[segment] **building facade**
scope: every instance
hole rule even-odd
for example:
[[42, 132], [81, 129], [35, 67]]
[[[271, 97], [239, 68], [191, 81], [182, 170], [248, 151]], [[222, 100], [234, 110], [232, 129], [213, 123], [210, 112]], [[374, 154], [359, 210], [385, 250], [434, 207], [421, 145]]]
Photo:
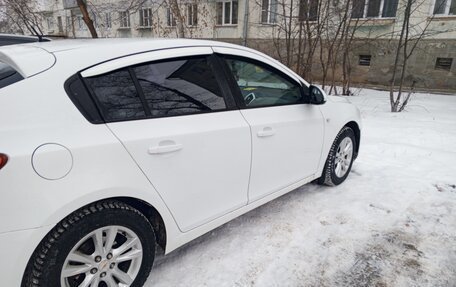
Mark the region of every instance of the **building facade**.
[[[212, 39], [232, 42], [249, 46], [262, 51], [291, 65], [296, 62], [296, 51], [318, 37], [321, 43], [330, 43], [334, 37], [345, 37], [340, 32], [341, 26], [348, 31], [353, 31], [354, 45], [350, 47], [351, 74], [355, 83], [365, 83], [373, 85], [387, 85], [391, 78], [391, 67], [394, 61], [394, 45], [400, 35], [407, 7], [407, 1], [412, 1], [409, 23], [409, 34], [411, 46], [416, 39], [420, 38], [419, 44], [410, 59], [407, 76], [408, 84], [415, 81], [416, 87], [425, 89], [456, 90], [456, 0], [256, 0], [92, 0], [88, 6], [89, 14], [94, 23], [99, 37], [178, 37]], [[43, 17], [43, 34], [73, 38], [89, 38], [90, 34], [75, 0], [41, 0], [37, 10]], [[318, 81], [322, 76], [323, 67], [319, 55], [326, 52], [317, 48], [312, 55], [312, 78]]]

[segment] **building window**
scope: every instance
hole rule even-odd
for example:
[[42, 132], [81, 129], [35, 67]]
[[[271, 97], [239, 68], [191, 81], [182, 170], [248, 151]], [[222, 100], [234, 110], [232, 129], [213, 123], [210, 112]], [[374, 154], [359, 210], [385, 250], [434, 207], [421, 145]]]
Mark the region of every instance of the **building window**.
[[47, 17], [46, 18], [46, 22], [48, 30], [53, 30], [54, 28], [54, 18], [51, 16]]
[[139, 10], [140, 18], [140, 27], [151, 27], [152, 25], [152, 9], [150, 8], [143, 8]]
[[318, 15], [319, 5], [318, 0], [301, 0], [299, 4], [299, 20], [302, 21], [315, 21], [318, 19]]
[[96, 16], [95, 12], [91, 12], [90, 15], [91, 19], [93, 23], [94, 27], [98, 27], [98, 23], [97, 14]]
[[271, 24], [276, 23], [277, 7], [277, 0], [263, 0], [262, 3], [261, 19], [261, 23], [267, 24]]
[[187, 22], [188, 26], [196, 26], [197, 24], [197, 14], [198, 16], [197, 4], [188, 4], [187, 7]]
[[78, 15], [76, 19], [78, 28], [80, 30], [86, 30], [87, 28], [87, 27], [83, 19], [82, 15]]
[[238, 1], [234, 1], [228, 0], [226, 1], [222, 1], [216, 2], [216, 21], [217, 25], [236, 25], [238, 21]]
[[123, 28], [130, 28], [130, 15], [129, 11], [123, 11], [119, 13], [120, 23], [120, 27]]
[[381, 18], [396, 17], [396, 15], [398, 4], [398, 0], [354, 0], [352, 6], [352, 18]]
[[433, 10], [433, 14], [436, 15], [456, 15], [456, 0], [435, 0]]
[[66, 16], [66, 20], [65, 20], [66, 22], [66, 26], [67, 30], [73, 29], [72, 28], [72, 17], [70, 16]]
[[435, 69], [442, 70], [450, 71], [451, 69], [453, 58], [437, 58], [436, 61]]
[[105, 19], [104, 24], [105, 28], [112, 28], [112, 23], [111, 14], [112, 13], [106, 12], [104, 16], [104, 21]]
[[57, 17], [57, 22], [59, 33], [63, 33], [63, 24], [62, 17], [60, 16]]
[[167, 26], [171, 27], [175, 27], [176, 25], [176, 20], [173, 13], [172, 14], [171, 8], [167, 8]]
[[361, 66], [370, 66], [371, 64], [371, 55], [359, 55], [359, 60], [358, 64]]

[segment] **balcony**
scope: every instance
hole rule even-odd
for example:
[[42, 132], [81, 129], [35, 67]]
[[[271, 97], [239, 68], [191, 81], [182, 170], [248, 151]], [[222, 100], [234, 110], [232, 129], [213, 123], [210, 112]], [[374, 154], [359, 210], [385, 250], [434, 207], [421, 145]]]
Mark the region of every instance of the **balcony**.
[[71, 9], [76, 8], [78, 7], [77, 0], [63, 0], [63, 5], [64, 9]]

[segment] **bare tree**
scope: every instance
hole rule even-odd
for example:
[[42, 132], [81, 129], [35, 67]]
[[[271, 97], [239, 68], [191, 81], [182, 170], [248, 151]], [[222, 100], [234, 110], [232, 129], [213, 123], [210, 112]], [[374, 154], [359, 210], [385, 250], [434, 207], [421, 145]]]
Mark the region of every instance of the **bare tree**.
[[[291, 67], [298, 73], [310, 79], [312, 74], [313, 60], [315, 52], [319, 42], [318, 34], [323, 30], [321, 19], [318, 15], [322, 4], [326, 1], [308, 0], [280, 0], [276, 1], [277, 7], [272, 11], [267, 10], [267, 8], [261, 6], [266, 4], [262, 1], [255, 3], [262, 9], [262, 13], [269, 13], [274, 20], [269, 23], [271, 26], [272, 40], [275, 53], [280, 61]], [[261, 16], [266, 18], [265, 14]]]
[[[423, 27], [421, 25], [424, 23], [415, 24], [411, 24], [410, 19], [414, 12], [419, 9], [419, 7], [425, 3], [424, 1], [414, 0], [404, 0], [403, 18], [402, 20], [400, 33], [396, 48], [392, 77], [390, 83], [390, 90], [389, 88], [391, 111], [394, 112], [402, 112], [410, 100], [415, 83], [413, 80], [410, 89], [411, 91], [403, 97], [404, 82], [407, 69], [408, 62], [410, 58], [414, 53], [418, 45], [428, 34], [428, 28], [432, 19], [426, 21]], [[397, 93], [395, 91], [396, 85], [398, 85]], [[396, 78], [399, 73], [399, 79]], [[446, 3], [443, 0], [442, 3]]]
[[[211, 23], [216, 23], [212, 20], [215, 18], [213, 6], [216, 2], [209, 2], [205, 0], [163, 0], [155, 12], [156, 18], [155, 16], [154, 26], [160, 36], [168, 37], [168, 36], [180, 38], [185, 38], [204, 37], [204, 29], [210, 27]], [[161, 19], [163, 13], [160, 13], [160, 8], [166, 8], [167, 12], [166, 15], [167, 19]], [[215, 27], [212, 27], [213, 31], [215, 31]]]
[[[272, 24], [272, 40], [275, 50], [280, 61], [289, 66], [292, 66], [294, 55], [294, 48], [299, 36], [298, 30], [299, 26], [297, 20], [297, 13], [298, 9], [297, 0], [278, 0], [276, 5], [277, 5], [276, 11], [274, 12], [268, 10], [267, 13], [274, 13], [273, 17], [276, 19], [269, 24]], [[263, 9], [265, 9], [263, 2], [257, 2], [257, 5]]]
[[93, 17], [98, 17], [96, 18], [102, 19], [104, 14], [110, 12], [117, 12], [118, 17], [114, 17], [113, 21], [121, 21], [120, 11], [127, 11], [130, 15], [137, 12], [145, 3], [150, 2], [147, 0], [121, 0], [116, 3], [106, 3], [94, 1], [76, 0], [77, 5], [82, 15], [83, 20], [87, 27], [90, 33], [92, 38], [97, 38], [99, 37], [95, 23]]
[[38, 3], [34, 0], [0, 0], [0, 4], [1, 10], [3, 17], [7, 22], [11, 24], [11, 28], [19, 30], [22, 34], [26, 34], [26, 31], [32, 35], [36, 35], [40, 37], [43, 35], [42, 28], [42, 15], [38, 13], [36, 8]]
[[[359, 19], [352, 20], [352, 7], [354, 4], [352, 0], [347, 0], [339, 2], [332, 2], [333, 4], [327, 6], [324, 12], [326, 14], [325, 21], [325, 33], [320, 33], [321, 42], [320, 47], [320, 61], [322, 69], [322, 87], [327, 89], [329, 94], [339, 94], [337, 86], [342, 82], [342, 94], [350, 94], [351, 71], [350, 54], [354, 37], [356, 32], [359, 27]], [[342, 80], [338, 80], [341, 73], [342, 75]]]
[[170, 9], [177, 21], [177, 27], [178, 37], [181, 38], [185, 38], [185, 19], [184, 15], [180, 6], [179, 0], [168, 0], [168, 4], [170, 8]]
[[93, 21], [90, 16], [88, 10], [86, 2], [83, 0], [77, 0], [77, 4], [83, 16], [83, 19], [91, 34], [92, 38], [98, 38], [98, 34], [94, 25]]
[[[342, 81], [342, 94], [349, 94], [351, 82], [351, 65], [350, 58], [357, 29], [361, 26], [359, 19], [352, 19], [352, 12], [353, 0], [335, 1], [311, 0], [277, 0], [276, 20], [273, 24], [272, 41], [277, 55], [280, 61], [293, 68], [296, 72], [312, 82], [314, 75], [314, 67], [321, 69], [321, 85], [331, 93], [338, 93], [337, 87]], [[261, 7], [266, 4], [262, 1], [256, 3]], [[262, 8], [263, 14], [267, 10]], [[341, 73], [343, 78], [339, 80]], [[339, 72], [342, 66], [342, 73]]]
[[325, 8], [322, 1], [311, 0], [310, 2], [304, 1], [300, 1], [299, 18], [299, 27], [297, 65], [297, 73], [301, 75], [312, 83], [313, 75], [312, 71], [315, 53], [320, 42], [318, 35], [324, 32], [324, 17], [321, 16], [322, 12]]
[[347, 26], [347, 30], [344, 35], [343, 44], [342, 67], [343, 71], [342, 72], [342, 95], [352, 95], [351, 88], [351, 76], [352, 68], [351, 57], [352, 49], [354, 46], [355, 34], [359, 27], [361, 27], [360, 23], [359, 18], [355, 18], [353, 22], [349, 23]]

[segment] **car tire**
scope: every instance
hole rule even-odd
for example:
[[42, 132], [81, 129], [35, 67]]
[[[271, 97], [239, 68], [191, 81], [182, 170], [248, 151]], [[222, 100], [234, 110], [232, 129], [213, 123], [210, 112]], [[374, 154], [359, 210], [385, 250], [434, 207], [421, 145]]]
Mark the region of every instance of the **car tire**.
[[[332, 186], [338, 185], [344, 182], [350, 172], [355, 157], [356, 145], [355, 133], [350, 127], [344, 127], [338, 134], [335, 139], [328, 155], [322, 175], [318, 180], [318, 184]], [[343, 149], [347, 148], [347, 150]]]
[[30, 259], [22, 281], [22, 287], [55, 286], [67, 287], [78, 286], [85, 281], [95, 286], [105, 287], [118, 286], [119, 282], [126, 282], [125, 286], [143, 286], [151, 270], [155, 254], [155, 237], [153, 229], [146, 217], [133, 207], [122, 202], [114, 200], [106, 200], [89, 205], [74, 212], [55, 226], [41, 242]]

